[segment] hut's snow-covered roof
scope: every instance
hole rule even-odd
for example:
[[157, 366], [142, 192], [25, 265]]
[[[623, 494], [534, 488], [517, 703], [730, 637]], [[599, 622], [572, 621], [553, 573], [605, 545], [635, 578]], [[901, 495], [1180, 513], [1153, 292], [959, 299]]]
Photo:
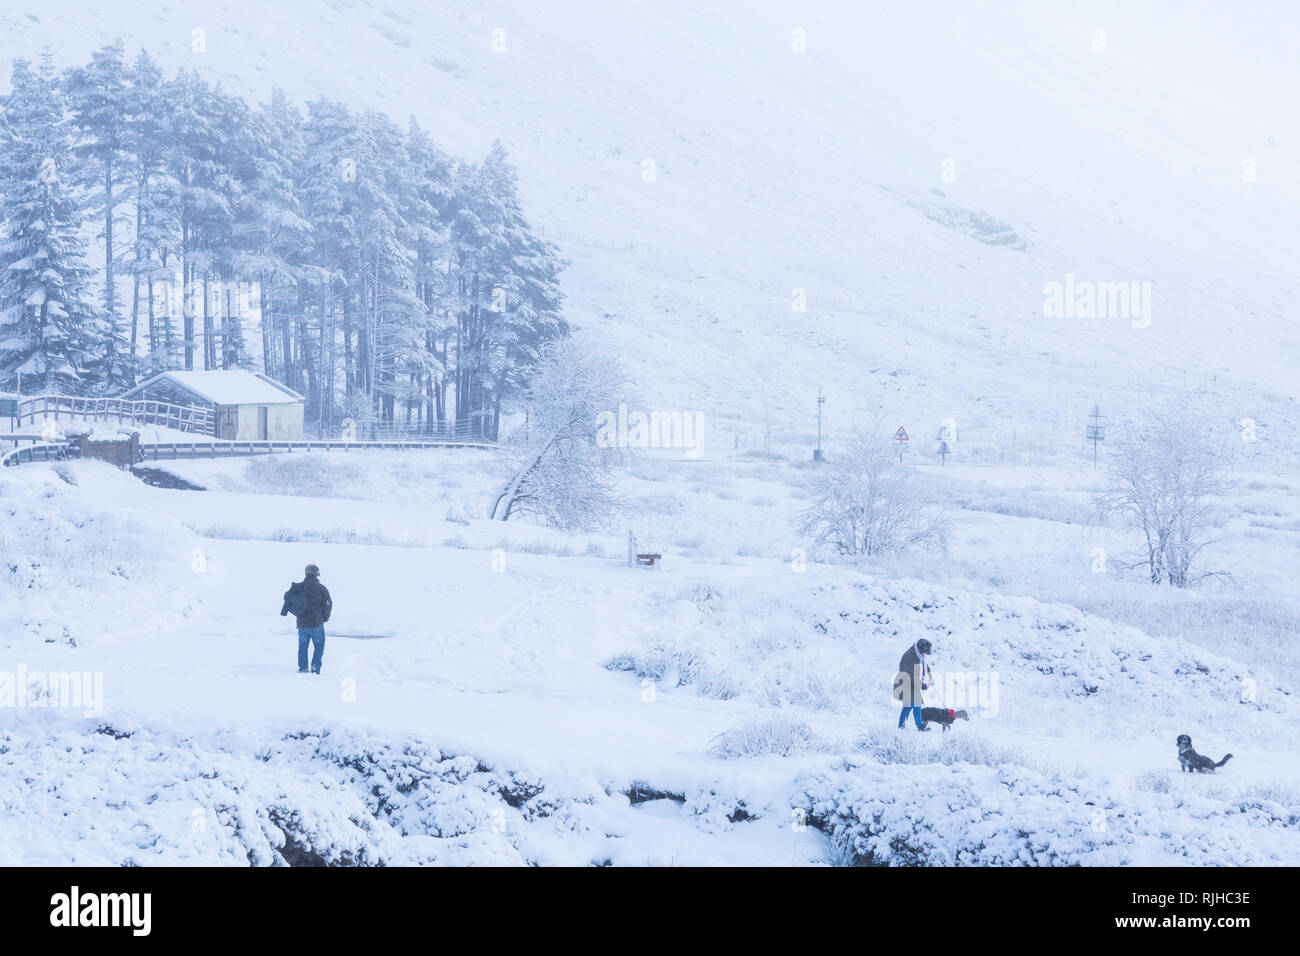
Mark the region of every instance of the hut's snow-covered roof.
[[160, 373], [125, 393], [123, 398], [136, 398], [151, 386], [161, 382], [175, 385], [205, 402], [215, 405], [253, 405], [288, 404], [305, 401], [303, 396], [263, 374], [241, 370], [182, 371], [177, 370]]

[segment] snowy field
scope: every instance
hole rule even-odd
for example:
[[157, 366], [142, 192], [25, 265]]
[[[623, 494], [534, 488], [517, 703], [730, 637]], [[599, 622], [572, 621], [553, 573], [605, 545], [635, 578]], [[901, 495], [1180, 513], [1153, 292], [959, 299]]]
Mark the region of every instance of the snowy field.
[[[102, 681], [102, 695], [80, 707], [6, 709], [3, 730], [4, 863], [312, 862], [804, 865], [862, 860], [939, 863], [1287, 863], [1299, 858], [1300, 768], [1293, 728], [1300, 704], [1261, 648], [1281, 637], [1256, 630], [1261, 649], [1172, 638], [1019, 594], [1008, 578], [1041, 560], [1026, 544], [1062, 554], [1043, 534], [1090, 540], [1069, 504], [1087, 476], [1005, 469], [946, 476], [970, 495], [945, 581], [885, 576], [810, 563], [796, 571], [785, 521], [799, 492], [799, 469], [783, 463], [636, 461], [624, 476], [630, 496], [645, 488], [633, 526], [666, 555], [662, 571], [628, 569], [621, 535], [575, 535], [476, 518], [504, 466], [484, 451], [451, 450], [324, 458], [321, 454], [168, 465], [203, 492], [157, 489], [96, 462], [23, 466], [0, 475], [7, 574], [2, 587], [5, 658], [32, 672], [78, 672]], [[947, 733], [898, 736], [888, 686], [901, 650], [923, 635], [935, 641], [940, 686], [973, 716]], [[311, 560], [336, 599], [321, 677], [295, 674], [293, 626], [277, 615], [281, 593]], [[1203, 752], [1235, 754], [1217, 776], [1179, 774], [1172, 738], [1188, 732]], [[978, 547], [1004, 564], [978, 571], [963, 550]], [[1051, 517], [998, 513], [1010, 496]], [[1113, 607], [1134, 615], [1193, 611], [1132, 607], [1113, 597]], [[1076, 593], [1088, 593], [1086, 548]], [[1282, 512], [1289, 495], [1260, 492]], [[1185, 605], [1215, 599], [1179, 593]]]
[[[172, 76], [243, 99], [191, 131], [188, 110], [143, 97], [126, 136], [115, 253], [85, 142], [68, 134], [62, 275], [117, 272], [120, 325], [134, 291], [138, 359], [182, 364], [184, 346], [156, 328], [127, 272], [273, 276], [225, 342], [189, 359], [275, 371], [308, 395], [306, 434], [342, 434], [344, 420], [399, 419], [435, 380], [452, 420], [525, 422], [523, 445], [147, 463], [154, 481], [87, 460], [0, 468], [0, 865], [1266, 865], [1300, 863], [1300, 131], [1286, 93], [1297, 88], [1295, 11], [1286, 3], [628, 0], [191, 0], [157, 7], [68, 2], [0, 8], [0, 318], [44, 307], [60, 271], [13, 239], [42, 243], [52, 187], [25, 140], [55, 126], [12, 61], [49, 51], [52, 77], [121, 38], [125, 65], [145, 51]], [[488, 517], [519, 463], [508, 456], [546, 433], [527, 388], [543, 341], [564, 324], [624, 371], [633, 407], [707, 424], [699, 452], [598, 449], [618, 502], [588, 530]], [[1142, 554], [1134, 526], [1100, 514], [1119, 443], [1154, 409], [1188, 416], [1215, 438], [1227, 489], [1194, 518], [1199, 587], [1156, 586], [1125, 564]], [[864, 421], [912, 434], [900, 471], [952, 523], [946, 546], [830, 562], [796, 529], [820, 474], [810, 457], [824, 437], [827, 465], [845, 462], [851, 430]], [[890, 688], [901, 653], [929, 639], [938, 684], [925, 703], [969, 711], [970, 721], [899, 733]], [[297, 674], [293, 619], [279, 616], [282, 593], [314, 562], [336, 612], [328, 624], [322, 676]], [[1053, 313], [1048, 290], [1058, 283], [1145, 290], [1119, 315]], [[37, 332], [0, 330], [0, 387], [13, 372], [38, 375]], [[1174, 739], [1188, 733], [1202, 754], [1233, 758], [1214, 775], [1180, 773]], [[118, 438], [117, 423], [31, 422], [21, 435], [87, 430]], [[239, 169], [214, 162], [194, 187], [175, 179], [240, 139]], [[628, 536], [663, 558], [658, 570], [629, 568]], [[207, 189], [206, 220], [182, 231], [180, 209]], [[141, 441], [191, 443], [196, 435], [146, 425]], [[1084, 443], [1096, 407], [1110, 428], [1097, 448]], [[510, 333], [479, 340], [466, 317]]]

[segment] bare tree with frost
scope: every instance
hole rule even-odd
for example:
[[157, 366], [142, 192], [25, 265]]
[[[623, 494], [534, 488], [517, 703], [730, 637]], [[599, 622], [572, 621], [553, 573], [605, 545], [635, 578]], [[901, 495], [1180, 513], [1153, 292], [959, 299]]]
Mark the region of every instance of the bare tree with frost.
[[522, 512], [537, 515], [554, 527], [577, 530], [599, 526], [620, 504], [605, 459], [596, 442], [598, 415], [617, 408], [629, 381], [620, 363], [595, 348], [585, 337], [577, 335], [549, 344], [542, 352], [525, 395], [526, 424], [514, 438], [513, 473], [493, 503], [489, 517], [504, 521]]
[[1183, 408], [1166, 407], [1134, 423], [1114, 442], [1105, 489], [1096, 496], [1098, 508], [1139, 532], [1143, 540], [1143, 557], [1132, 566], [1144, 567], [1152, 583], [1188, 588], [1209, 577], [1227, 578], [1226, 572], [1198, 570], [1195, 566], [1204, 549], [1214, 541], [1211, 499], [1230, 490], [1223, 473], [1228, 463], [1225, 438], [1203, 418]]

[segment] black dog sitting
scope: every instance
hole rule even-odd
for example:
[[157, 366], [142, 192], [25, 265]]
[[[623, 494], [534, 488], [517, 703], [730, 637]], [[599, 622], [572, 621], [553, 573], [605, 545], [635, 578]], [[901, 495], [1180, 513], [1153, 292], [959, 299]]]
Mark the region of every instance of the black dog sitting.
[[924, 707], [922, 711], [923, 728], [931, 722], [941, 724], [946, 732], [956, 719], [970, 720], [967, 710], [957, 710], [929, 707]]
[[1180, 765], [1180, 769], [1185, 772], [1213, 773], [1218, 768], [1223, 766], [1234, 755], [1230, 753], [1216, 763], [1212, 759], [1199, 754], [1193, 749], [1190, 735], [1182, 734], [1177, 737], [1178, 758]]

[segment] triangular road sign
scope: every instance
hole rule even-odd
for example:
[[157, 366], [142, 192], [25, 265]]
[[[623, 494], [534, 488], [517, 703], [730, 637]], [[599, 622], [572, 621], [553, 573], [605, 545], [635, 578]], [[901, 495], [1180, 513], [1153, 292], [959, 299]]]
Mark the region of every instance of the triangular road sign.
[[902, 442], [910, 441], [904, 427], [900, 425], [894, 436], [894, 440]]

